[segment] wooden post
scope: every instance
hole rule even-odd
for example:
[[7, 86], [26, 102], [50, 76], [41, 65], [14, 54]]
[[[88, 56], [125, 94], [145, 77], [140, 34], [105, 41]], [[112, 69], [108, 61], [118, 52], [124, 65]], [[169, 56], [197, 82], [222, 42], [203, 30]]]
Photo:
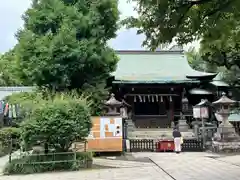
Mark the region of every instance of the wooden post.
[[9, 151], [9, 163], [11, 163], [12, 157], [11, 158], [12, 154], [12, 148], [13, 142], [12, 144], [12, 139], [13, 138], [9, 137], [10, 142]]
[[77, 159], [76, 154], [76, 143], [74, 143], [74, 161], [75, 163]]
[[87, 150], [87, 146], [86, 148], [87, 144], [87, 140], [85, 140], [84, 143], [84, 152], [88, 151]]

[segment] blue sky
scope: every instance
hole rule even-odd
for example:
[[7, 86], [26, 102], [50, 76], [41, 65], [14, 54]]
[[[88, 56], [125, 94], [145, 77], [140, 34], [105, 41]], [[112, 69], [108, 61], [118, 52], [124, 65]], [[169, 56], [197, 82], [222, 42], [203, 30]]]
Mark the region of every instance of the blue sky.
[[[1, 26], [0, 31], [0, 53], [3, 53], [7, 51], [15, 45], [16, 41], [14, 35], [19, 28], [21, 28], [21, 27], [23, 23], [21, 19], [21, 15], [25, 12], [30, 5], [31, 4], [31, 0], [9, 0], [7, 1], [3, 1], [1, 2], [0, 11], [0, 22]], [[115, 49], [125, 49], [123, 50], [142, 49], [141, 44], [144, 39], [144, 35], [136, 35], [136, 30], [133, 29], [131, 30], [122, 29], [118, 31], [118, 35], [116, 39], [114, 39], [109, 42], [111, 46]], [[122, 18], [133, 15], [135, 16], [136, 14], [133, 10], [133, 5], [127, 3], [126, 0], [120, 0], [119, 8], [121, 12], [121, 18]]]

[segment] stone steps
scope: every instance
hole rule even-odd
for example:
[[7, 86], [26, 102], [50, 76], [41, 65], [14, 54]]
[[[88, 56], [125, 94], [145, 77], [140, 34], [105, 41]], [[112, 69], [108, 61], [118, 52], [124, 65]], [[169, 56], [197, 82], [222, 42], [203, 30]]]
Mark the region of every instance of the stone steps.
[[[161, 129], [155, 130], [150, 130], [148, 129], [144, 131], [145, 130], [140, 130], [140, 131], [137, 129], [131, 132], [128, 132], [128, 138], [130, 139], [132, 138], [136, 139], [134, 138], [151, 139], [172, 139], [172, 130], [169, 129], [167, 132], [166, 129], [162, 130]], [[187, 132], [182, 132], [183, 137], [186, 138], [190, 139], [195, 137], [193, 132], [191, 131]]]
[[134, 131], [135, 129], [135, 125], [132, 120], [128, 119], [130, 120], [127, 120], [127, 126], [128, 132]]

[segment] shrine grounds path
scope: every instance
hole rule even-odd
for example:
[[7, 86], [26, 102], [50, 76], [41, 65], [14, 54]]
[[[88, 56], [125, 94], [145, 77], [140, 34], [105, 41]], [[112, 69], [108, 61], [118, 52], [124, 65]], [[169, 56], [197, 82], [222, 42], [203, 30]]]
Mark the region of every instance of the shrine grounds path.
[[150, 158], [150, 162], [144, 162], [112, 160], [96, 159], [95, 163], [100, 164], [104, 163], [109, 166], [114, 166], [118, 168], [98, 169], [88, 170], [84, 171], [72, 172], [50, 173], [39, 174], [19, 176], [0, 176], [0, 180], [70, 180], [92, 180], [96, 179], [101, 180], [170, 180], [240, 180], [240, 155], [230, 156], [221, 156], [208, 153], [184, 153], [180, 154], [170, 153], [134, 153], [133, 156], [137, 158], [144, 157]]

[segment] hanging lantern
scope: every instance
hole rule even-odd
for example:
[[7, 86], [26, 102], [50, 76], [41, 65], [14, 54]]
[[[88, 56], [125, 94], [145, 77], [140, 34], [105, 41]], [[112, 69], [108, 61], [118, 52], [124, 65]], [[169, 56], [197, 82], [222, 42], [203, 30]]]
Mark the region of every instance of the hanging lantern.
[[205, 118], [207, 119], [209, 117], [208, 106], [208, 101], [203, 99], [200, 103], [193, 107], [193, 117], [196, 118], [202, 118], [200, 119]]

